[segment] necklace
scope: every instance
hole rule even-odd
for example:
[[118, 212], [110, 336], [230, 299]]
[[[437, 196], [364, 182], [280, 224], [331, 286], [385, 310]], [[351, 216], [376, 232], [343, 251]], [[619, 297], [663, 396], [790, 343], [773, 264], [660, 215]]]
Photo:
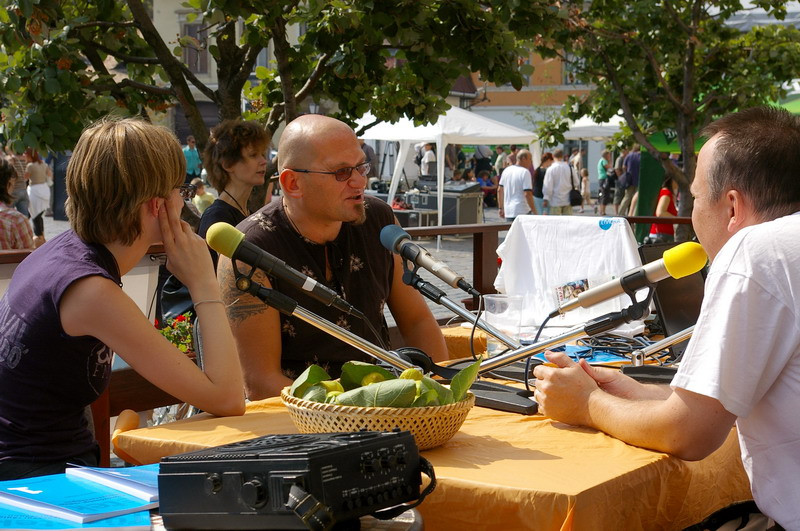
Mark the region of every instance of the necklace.
[[223, 193], [227, 194], [233, 201], [237, 207], [245, 216], [249, 216], [249, 212], [240, 205], [236, 198], [231, 195], [227, 190], [223, 190]]
[[284, 213], [289, 222], [294, 229], [301, 238], [306, 239], [295, 223], [290, 216], [285, 202], [284, 201], [283, 206]]

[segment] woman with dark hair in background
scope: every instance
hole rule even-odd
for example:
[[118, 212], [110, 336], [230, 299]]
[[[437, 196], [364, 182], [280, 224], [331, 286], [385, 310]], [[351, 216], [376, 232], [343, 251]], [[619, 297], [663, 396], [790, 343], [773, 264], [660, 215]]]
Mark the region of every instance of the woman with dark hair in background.
[[[677, 211], [675, 197], [678, 189], [677, 184], [672, 178], [666, 177], [659, 193], [657, 205], [655, 211], [655, 216], [660, 217], [677, 217]], [[651, 243], [674, 242], [674, 225], [671, 223], [653, 223], [651, 227], [649, 239]]]
[[25, 156], [28, 163], [25, 170], [24, 179], [29, 181], [28, 192], [30, 204], [29, 209], [33, 225], [34, 239], [34, 247], [38, 247], [45, 243], [43, 215], [50, 205], [50, 187], [47, 181], [52, 179], [52, 170], [41, 158], [36, 150], [29, 148], [25, 151]]
[[16, 182], [19, 178], [12, 163], [0, 157], [0, 249], [6, 250], [13, 249], [28, 249], [34, 247], [32, 230], [28, 218], [13, 206], [14, 201], [13, 192]]
[[540, 165], [532, 174], [533, 180], [533, 198], [537, 213], [541, 215], [549, 214], [549, 207], [544, 207], [543, 184], [547, 168], [554, 162], [553, 154], [550, 152], [545, 152], [542, 157]]
[[[203, 157], [210, 184], [218, 191], [218, 198], [203, 213], [197, 233], [204, 238], [210, 226], [218, 222], [225, 222], [235, 226], [252, 213], [248, 209], [248, 199], [255, 186], [264, 184], [267, 165], [267, 151], [271, 138], [263, 126], [253, 121], [225, 120], [212, 130]], [[215, 267], [217, 262], [217, 252], [211, 251]]]

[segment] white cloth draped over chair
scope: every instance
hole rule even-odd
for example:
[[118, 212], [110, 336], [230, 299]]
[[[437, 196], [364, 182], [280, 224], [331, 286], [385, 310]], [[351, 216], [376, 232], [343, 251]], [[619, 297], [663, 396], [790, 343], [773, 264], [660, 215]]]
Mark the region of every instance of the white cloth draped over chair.
[[[516, 218], [497, 252], [503, 263], [495, 281], [495, 289], [501, 293], [524, 295], [522, 326], [523, 338], [532, 337], [547, 315], [559, 305], [562, 299], [618, 277], [626, 271], [641, 265], [637, 244], [630, 226], [624, 218], [571, 216], [550, 216], [524, 215]], [[550, 320], [546, 327], [569, 327], [584, 323], [593, 318], [628, 307], [631, 300], [626, 296], [621, 296], [588, 308], [579, 308]], [[640, 321], [620, 327], [616, 332], [631, 336], [642, 332], [645, 325]]]

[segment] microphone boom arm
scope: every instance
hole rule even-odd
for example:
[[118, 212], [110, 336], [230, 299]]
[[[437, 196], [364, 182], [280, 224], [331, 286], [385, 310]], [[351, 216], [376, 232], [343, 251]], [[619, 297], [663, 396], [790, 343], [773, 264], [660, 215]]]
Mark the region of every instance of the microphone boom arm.
[[510, 348], [517, 349], [521, 346], [519, 342], [508, 336], [483, 320], [479, 319], [474, 315], [447, 297], [444, 291], [424, 280], [416, 273], [419, 267], [414, 267], [413, 270], [409, 268], [405, 259], [403, 262], [404, 267], [403, 280], [404, 283], [416, 289], [430, 300], [447, 308], [457, 315], [481, 329]]
[[305, 309], [292, 299], [276, 290], [267, 288], [237, 271], [236, 285], [239, 290], [254, 295], [268, 305], [273, 307], [282, 313], [296, 317], [361, 351], [402, 371], [415, 366], [408, 362], [392, 351], [387, 351], [377, 346], [355, 334]]

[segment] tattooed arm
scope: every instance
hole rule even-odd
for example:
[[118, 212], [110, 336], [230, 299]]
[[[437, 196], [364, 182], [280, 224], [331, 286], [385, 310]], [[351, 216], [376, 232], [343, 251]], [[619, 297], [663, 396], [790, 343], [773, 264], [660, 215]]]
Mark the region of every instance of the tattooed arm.
[[[222, 292], [222, 297], [227, 307], [227, 312], [240, 360], [245, 383], [246, 395], [251, 401], [279, 395], [282, 388], [291, 384], [291, 380], [281, 373], [281, 342], [279, 312], [254, 296], [241, 292], [236, 288], [234, 272], [229, 258], [220, 255], [217, 272]], [[251, 279], [267, 288], [272, 288], [268, 277], [258, 268]], [[248, 273], [248, 266], [238, 262], [239, 269], [244, 273]]]

